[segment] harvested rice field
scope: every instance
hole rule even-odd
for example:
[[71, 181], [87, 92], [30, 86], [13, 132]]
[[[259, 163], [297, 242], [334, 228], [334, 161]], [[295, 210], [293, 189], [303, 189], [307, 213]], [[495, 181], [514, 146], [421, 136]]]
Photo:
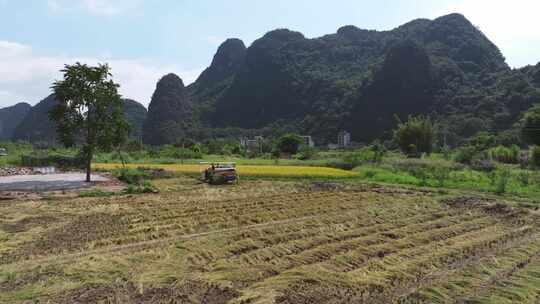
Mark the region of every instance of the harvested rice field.
[[283, 181], [246, 181], [237, 185], [214, 187], [183, 178], [158, 181], [154, 184], [163, 190], [160, 194], [128, 195], [94, 198], [55, 198], [0, 201], [0, 303], [20, 303], [30, 300], [41, 303], [379, 303], [540, 303], [540, 222], [536, 211], [514, 206], [510, 203], [465, 196], [442, 195], [435, 192], [376, 186], [298, 183]]

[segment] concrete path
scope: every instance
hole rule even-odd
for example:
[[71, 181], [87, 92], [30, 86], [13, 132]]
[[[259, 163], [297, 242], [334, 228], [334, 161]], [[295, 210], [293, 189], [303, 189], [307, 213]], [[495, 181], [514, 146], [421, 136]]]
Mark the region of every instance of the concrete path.
[[[6, 176], [0, 177], [0, 191], [50, 191], [75, 189], [89, 187], [93, 184], [85, 182], [86, 177], [86, 173], [63, 173], [61, 174], [33, 175], [22, 175]], [[97, 175], [91, 175], [91, 181], [108, 181], [108, 178]]]

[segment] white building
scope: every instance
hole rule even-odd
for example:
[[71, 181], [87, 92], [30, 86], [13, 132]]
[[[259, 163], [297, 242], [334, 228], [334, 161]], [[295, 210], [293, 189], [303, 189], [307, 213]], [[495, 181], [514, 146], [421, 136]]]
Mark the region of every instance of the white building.
[[342, 131], [338, 133], [338, 147], [341, 148], [346, 148], [350, 146], [351, 142], [351, 136], [349, 132], [345, 131]]
[[245, 148], [247, 152], [257, 152], [262, 153], [263, 137], [261, 136], [255, 136], [254, 139], [249, 139], [245, 137], [240, 139], [240, 144]]
[[311, 136], [299, 136], [304, 140], [304, 144], [310, 147], [314, 147], [315, 145], [315, 144]]

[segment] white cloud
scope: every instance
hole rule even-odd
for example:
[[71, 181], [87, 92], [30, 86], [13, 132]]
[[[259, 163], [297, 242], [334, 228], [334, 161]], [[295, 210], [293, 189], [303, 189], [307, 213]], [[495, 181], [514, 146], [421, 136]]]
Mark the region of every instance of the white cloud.
[[7, 41], [0, 41], [0, 93], [0, 108], [19, 102], [27, 102], [34, 104], [51, 93], [50, 86], [54, 80], [61, 79], [62, 75], [59, 71], [64, 65], [79, 62], [93, 65], [106, 62], [110, 65], [115, 81], [120, 84], [120, 92], [124, 97], [134, 99], [146, 105], [149, 103], [157, 81], [164, 75], [168, 73], [177, 73], [184, 81], [186, 85], [194, 81], [203, 69], [182, 69], [173, 65], [164, 65], [154, 64], [146, 60], [118, 59], [114, 58], [62, 56], [46, 56], [34, 53], [30, 46]]
[[50, 10], [55, 13], [64, 13], [76, 11], [84, 11], [94, 15], [105, 16], [112, 16], [121, 14], [136, 9], [142, 4], [142, 0], [48, 0], [47, 5]]
[[458, 0], [439, 11], [435, 12], [435, 16], [456, 12], [463, 14], [474, 24], [479, 27], [482, 32], [499, 47], [504, 55], [507, 56], [508, 62], [511, 66], [519, 67], [528, 64], [534, 64], [537, 62], [530, 62], [531, 55], [536, 61], [540, 61], [540, 54], [534, 55], [534, 50], [540, 49], [540, 20], [537, 16], [540, 9], [540, 1], [536, 0], [516, 0], [512, 1], [502, 0]]
[[25, 45], [13, 42], [5, 41], [0, 41], [0, 58], [4, 58], [9, 57], [18, 56], [26, 54], [30, 54], [31, 48]]

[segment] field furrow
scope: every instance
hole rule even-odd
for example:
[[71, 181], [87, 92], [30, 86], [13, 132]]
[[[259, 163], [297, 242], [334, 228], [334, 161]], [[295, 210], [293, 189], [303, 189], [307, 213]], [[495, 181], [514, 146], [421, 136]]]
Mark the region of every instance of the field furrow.
[[[490, 280], [496, 280], [497, 274], [501, 274], [522, 263], [536, 253], [540, 248], [540, 243], [538, 242], [539, 233], [534, 234], [511, 240], [500, 245], [492, 250], [486, 250], [478, 252], [467, 259], [455, 262], [449, 265], [445, 268], [431, 273], [412, 285], [396, 291], [394, 299], [399, 303], [449, 303], [454, 301], [460, 297], [460, 295], [473, 293], [473, 289], [481, 290]], [[496, 269], [503, 269], [497, 273]]]
[[287, 186], [284, 193], [274, 188], [246, 193], [248, 182], [237, 187], [213, 188], [194, 184], [186, 191], [172, 191], [157, 195], [123, 196], [115, 198], [79, 198], [71, 200], [43, 202], [25, 201], [0, 206], [3, 215], [0, 230], [0, 302], [20, 302], [31, 298], [53, 303], [88, 302], [89, 296], [104, 303], [145, 302], [141, 299], [196, 299], [194, 303], [204, 303], [206, 296], [223, 296], [229, 304], [286, 303], [528, 303], [538, 303], [540, 291], [540, 227], [536, 213], [487, 199], [437, 197], [434, 193], [395, 189], [370, 188], [321, 191], [312, 191], [304, 185]]
[[468, 302], [484, 302], [489, 303], [493, 302], [502, 303], [535, 303], [540, 292], [540, 247], [537, 243], [533, 248], [529, 248], [519, 256], [509, 257], [513, 262], [501, 263], [497, 265], [497, 269], [491, 277], [480, 285], [457, 298], [455, 303]]
[[[457, 223], [448, 223], [446, 227], [439, 222], [415, 224], [381, 231], [378, 233], [367, 230], [365, 235], [354, 239], [333, 242], [305, 249], [301, 246], [294, 247], [283, 251], [269, 251], [265, 254], [231, 260], [221, 263], [217, 261], [215, 268], [226, 269], [229, 274], [238, 271], [253, 269], [258, 269], [257, 276], [246, 277], [246, 282], [237, 281], [238, 284], [256, 285], [263, 281], [271, 282], [278, 279], [283, 273], [301, 271], [337, 269], [336, 272], [343, 272], [343, 267], [351, 271], [373, 259], [379, 259], [386, 254], [396, 253], [414, 246], [414, 241], [422, 240], [427, 243], [441, 237], [452, 238], [467, 231], [485, 230], [496, 223], [480, 218], [475, 221], [471, 219], [471, 224], [461, 223], [461, 227], [451, 227]], [[351, 254], [351, 252], [357, 252], [356, 261], [347, 264], [343, 257]], [[404, 239], [394, 238], [394, 233], [399, 233], [403, 228], [406, 232]], [[440, 227], [425, 230], [433, 224]]]

